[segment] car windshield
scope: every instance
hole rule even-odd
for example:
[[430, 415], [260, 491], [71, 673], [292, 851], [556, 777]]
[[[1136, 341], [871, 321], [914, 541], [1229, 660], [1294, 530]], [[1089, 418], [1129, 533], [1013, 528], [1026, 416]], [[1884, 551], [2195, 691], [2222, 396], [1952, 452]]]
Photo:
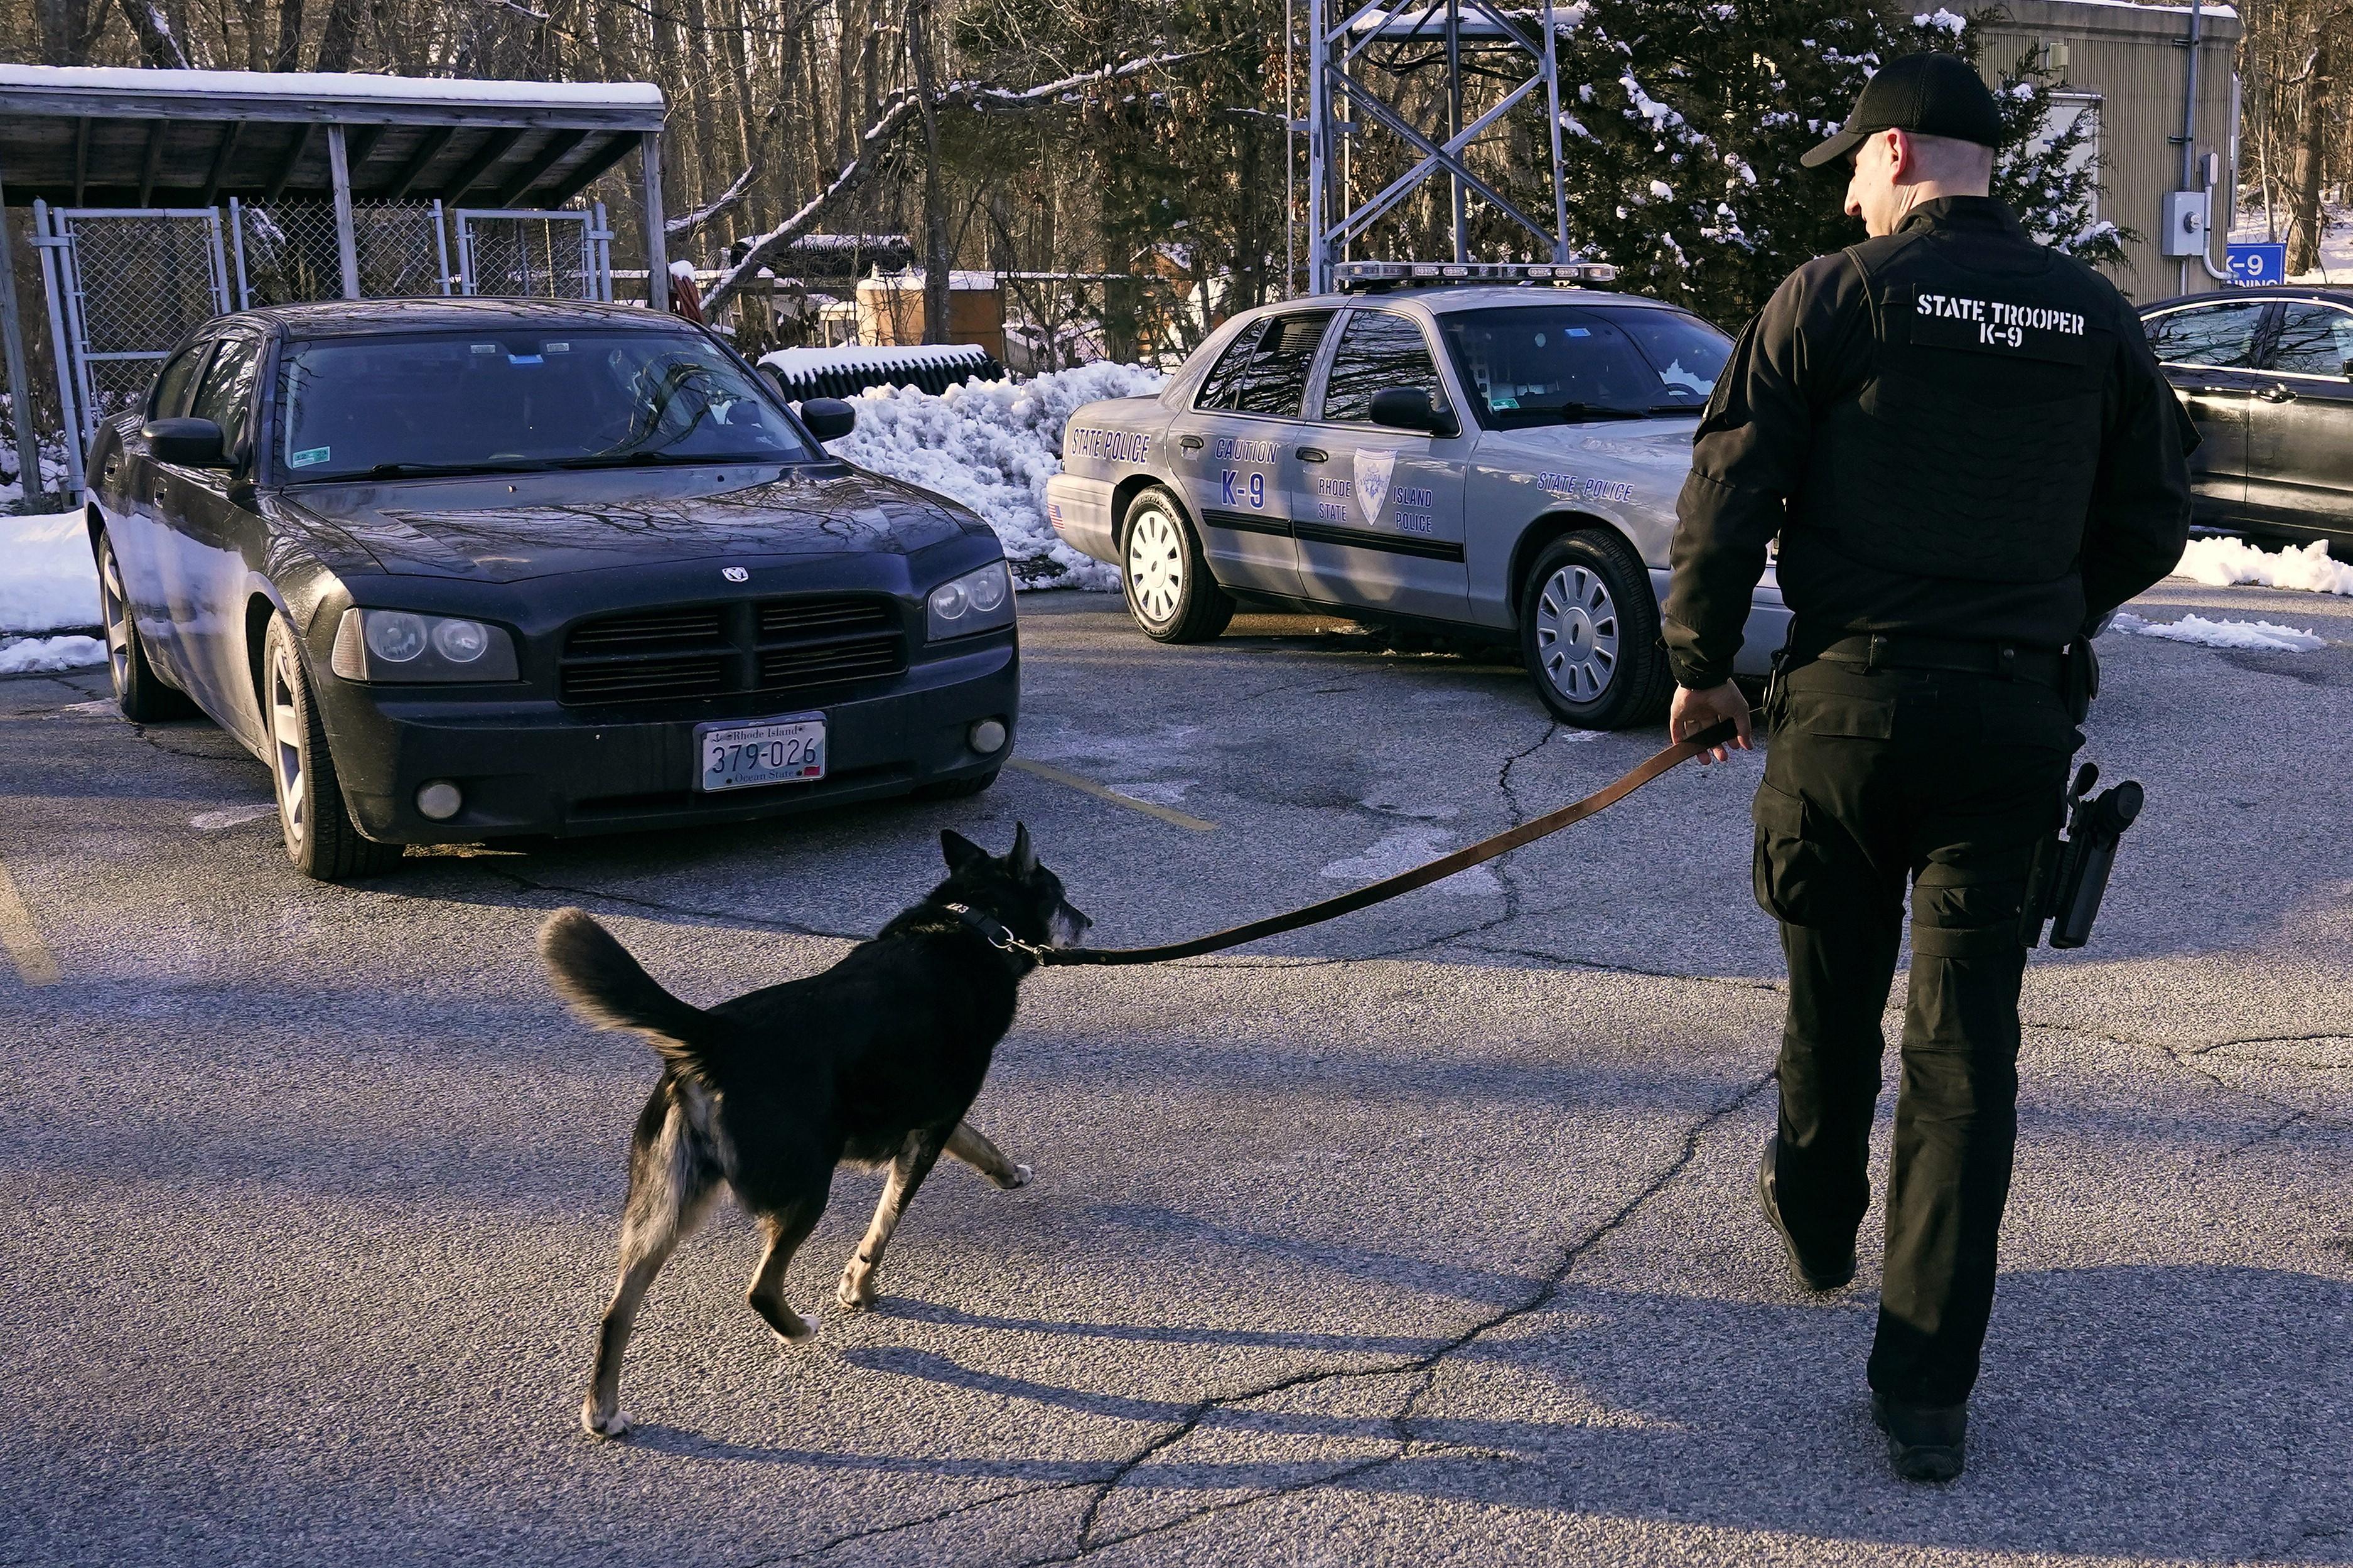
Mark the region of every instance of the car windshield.
[[1565, 304], [1445, 312], [1440, 318], [1451, 353], [1482, 423], [1493, 429], [1601, 418], [1631, 418], [1694, 413], [1703, 407], [1730, 352], [1730, 340], [1705, 321], [1677, 310]]
[[279, 386], [277, 458], [283, 478], [295, 481], [422, 474], [691, 462], [783, 463], [808, 460], [814, 454], [788, 419], [736, 363], [708, 341], [683, 332], [638, 330], [546, 330], [533, 327], [296, 342], [282, 355]]

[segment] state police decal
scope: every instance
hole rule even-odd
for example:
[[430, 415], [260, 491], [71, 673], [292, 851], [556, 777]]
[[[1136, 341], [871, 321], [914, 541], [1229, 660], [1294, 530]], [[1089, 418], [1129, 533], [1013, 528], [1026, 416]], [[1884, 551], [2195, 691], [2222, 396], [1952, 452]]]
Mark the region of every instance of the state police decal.
[[1916, 293], [1907, 340], [1914, 343], [2078, 365], [2087, 362], [2086, 319], [2080, 313], [2044, 306], [1921, 291]]

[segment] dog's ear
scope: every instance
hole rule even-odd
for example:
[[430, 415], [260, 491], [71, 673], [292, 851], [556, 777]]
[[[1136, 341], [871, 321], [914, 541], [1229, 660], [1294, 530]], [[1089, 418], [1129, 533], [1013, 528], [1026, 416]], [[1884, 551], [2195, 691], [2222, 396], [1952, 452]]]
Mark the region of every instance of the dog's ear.
[[1038, 860], [1025, 825], [1017, 823], [1017, 833], [1013, 847], [1008, 857], [1008, 868], [1016, 877], [1025, 879], [1032, 875], [1038, 868]]
[[941, 840], [944, 859], [951, 871], [961, 871], [974, 865], [987, 861], [989, 858], [985, 850], [952, 829], [942, 830]]

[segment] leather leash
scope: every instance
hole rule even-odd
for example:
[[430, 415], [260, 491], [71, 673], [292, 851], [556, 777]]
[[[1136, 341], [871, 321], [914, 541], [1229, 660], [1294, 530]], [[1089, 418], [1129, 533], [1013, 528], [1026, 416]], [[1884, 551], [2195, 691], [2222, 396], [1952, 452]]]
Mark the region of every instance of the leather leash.
[[1737, 731], [1733, 721], [1725, 720], [1660, 751], [1599, 791], [1506, 831], [1412, 868], [1323, 901], [1182, 942], [1126, 949], [1051, 948], [1024, 942], [1006, 932], [1006, 941], [992, 943], [1021, 951], [1042, 965], [1128, 965], [1165, 962], [1210, 953], [1326, 921], [1412, 891], [1558, 832], [1604, 810], [1690, 759], [1731, 739]]

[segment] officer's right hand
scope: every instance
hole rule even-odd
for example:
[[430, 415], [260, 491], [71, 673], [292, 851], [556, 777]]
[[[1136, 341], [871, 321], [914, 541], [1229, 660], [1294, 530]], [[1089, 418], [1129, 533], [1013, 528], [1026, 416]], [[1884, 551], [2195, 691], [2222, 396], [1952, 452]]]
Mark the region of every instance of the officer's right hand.
[[1737, 733], [1728, 745], [1720, 745], [1697, 754], [1701, 763], [1728, 760], [1729, 749], [1751, 750], [1751, 713], [1747, 700], [1734, 682], [1728, 681], [1706, 690], [1678, 687], [1670, 710], [1669, 723], [1670, 738], [1677, 742], [1704, 731], [1724, 720], [1733, 721]]

